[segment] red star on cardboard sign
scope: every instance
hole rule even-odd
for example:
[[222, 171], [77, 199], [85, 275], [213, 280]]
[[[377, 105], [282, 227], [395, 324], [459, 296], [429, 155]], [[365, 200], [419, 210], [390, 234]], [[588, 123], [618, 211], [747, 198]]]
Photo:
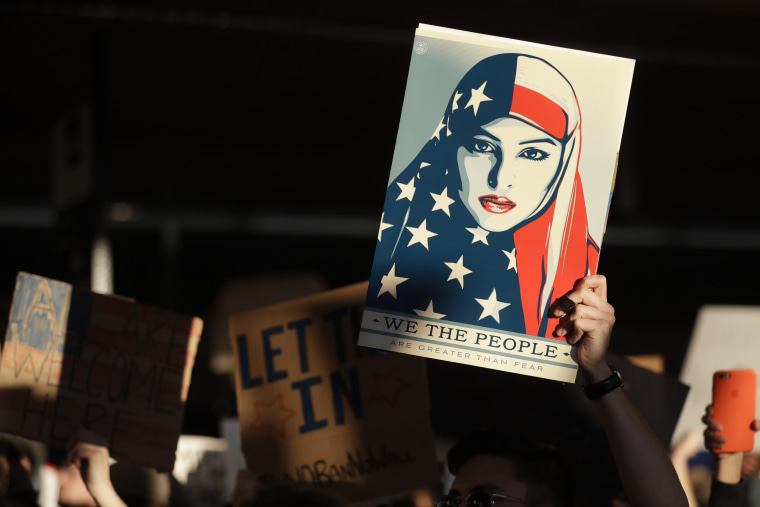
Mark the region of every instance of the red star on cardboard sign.
[[258, 401], [254, 402], [254, 419], [248, 426], [248, 430], [270, 429], [276, 433], [279, 437], [285, 437], [285, 421], [296, 415], [296, 411], [284, 407], [282, 393], [278, 393], [269, 403]]
[[375, 383], [373, 391], [369, 399], [370, 402], [386, 401], [393, 409], [398, 402], [399, 394], [404, 391], [411, 388], [411, 384], [400, 377], [399, 367], [395, 367], [386, 374], [378, 373], [373, 374]]

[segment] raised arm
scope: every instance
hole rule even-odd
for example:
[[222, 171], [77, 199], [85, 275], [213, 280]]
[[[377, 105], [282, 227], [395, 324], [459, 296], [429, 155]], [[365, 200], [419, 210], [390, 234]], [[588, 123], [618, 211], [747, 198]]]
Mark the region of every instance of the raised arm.
[[[742, 464], [744, 456], [744, 452], [724, 453], [715, 452], [722, 449], [727, 437], [716, 434], [723, 430], [721, 424], [713, 419], [713, 411], [712, 406], [708, 405], [702, 420], [707, 426], [704, 432], [704, 443], [706, 448], [713, 453], [714, 460], [713, 479], [711, 486], [709, 507], [726, 505], [744, 506], [746, 493], [746, 484], [742, 480]], [[755, 431], [760, 430], [760, 420], [756, 419], [751, 424], [751, 428]]]
[[68, 444], [67, 464], [73, 465], [79, 469], [84, 483], [99, 507], [127, 507], [115, 490], [110, 478], [110, 457], [107, 444], [102, 437], [88, 430], [82, 428], [71, 437]]
[[[634, 507], [688, 507], [688, 501], [667, 452], [643, 417], [632, 404], [622, 389], [614, 388], [591, 402], [595, 405], [611, 448], [625, 490]], [[615, 319], [614, 309], [607, 301], [607, 279], [601, 275], [593, 275], [577, 281], [572, 291], [555, 302], [551, 309], [552, 316], [560, 318], [555, 331], [556, 336], [565, 336], [570, 344], [578, 344], [578, 360], [581, 377], [587, 387], [603, 381], [613, 375], [605, 357]], [[571, 309], [563, 300], [567, 298], [576, 305]]]

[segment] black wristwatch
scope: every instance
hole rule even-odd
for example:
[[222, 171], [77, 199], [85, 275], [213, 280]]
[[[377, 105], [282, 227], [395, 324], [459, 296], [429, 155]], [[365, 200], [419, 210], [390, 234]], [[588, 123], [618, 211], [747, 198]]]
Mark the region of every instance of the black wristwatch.
[[592, 384], [582, 386], [587, 399], [594, 400], [598, 399], [619, 387], [622, 388], [624, 385], [620, 372], [611, 365], [612, 373], [610, 376], [599, 382]]

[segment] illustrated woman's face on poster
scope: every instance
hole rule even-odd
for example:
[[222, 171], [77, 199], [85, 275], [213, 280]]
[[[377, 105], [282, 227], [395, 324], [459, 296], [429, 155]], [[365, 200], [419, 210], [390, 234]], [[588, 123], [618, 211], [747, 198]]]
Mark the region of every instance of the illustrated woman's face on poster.
[[457, 150], [457, 158], [462, 187], [459, 197], [481, 227], [492, 232], [508, 231], [539, 212], [548, 194], [554, 191], [562, 164], [563, 144], [545, 132], [515, 118], [499, 118], [483, 126], [482, 131]]

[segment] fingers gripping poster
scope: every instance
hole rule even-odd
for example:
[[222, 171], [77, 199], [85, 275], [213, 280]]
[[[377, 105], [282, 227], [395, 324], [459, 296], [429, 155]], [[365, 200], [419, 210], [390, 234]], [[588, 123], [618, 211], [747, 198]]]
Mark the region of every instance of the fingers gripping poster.
[[0, 430], [59, 447], [65, 447], [71, 436], [83, 426], [106, 439], [111, 458], [166, 471], [172, 470], [177, 442], [182, 428], [185, 404], [202, 325], [200, 319], [140, 304], [121, 297], [97, 294], [69, 284], [26, 273], [18, 274], [7, 332], [0, 357]]
[[360, 339], [362, 345], [563, 381], [573, 381], [577, 368], [572, 346], [552, 335], [558, 320], [548, 318], [551, 303], [571, 290], [576, 280], [596, 271], [612, 190], [634, 64], [631, 60], [460, 32], [421, 25], [415, 38], [397, 142], [375, 252]]
[[236, 356], [236, 386], [242, 445], [248, 469], [264, 475], [268, 481], [305, 483], [355, 501], [436, 483], [438, 477], [434, 446], [428, 416], [429, 403], [425, 368], [421, 358], [383, 353], [355, 346], [367, 286], [366, 282], [317, 295], [233, 315], [230, 319], [230, 336]]

